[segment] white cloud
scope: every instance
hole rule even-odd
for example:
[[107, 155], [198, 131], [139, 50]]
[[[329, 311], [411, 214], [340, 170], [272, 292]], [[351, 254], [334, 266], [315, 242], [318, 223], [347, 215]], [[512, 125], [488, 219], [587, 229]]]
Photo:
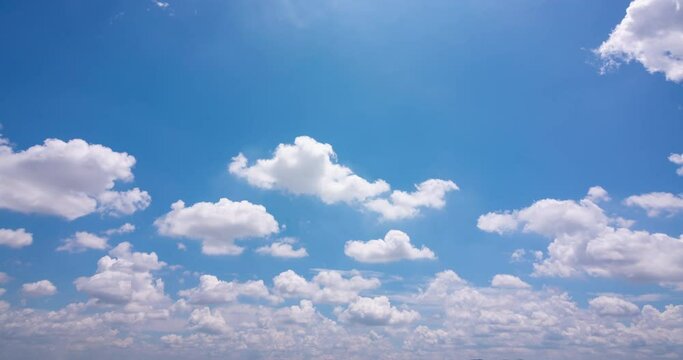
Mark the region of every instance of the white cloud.
[[80, 139], [71, 140], [67, 142], [56, 139], [48, 139], [41, 145], [37, 145], [16, 153], [10, 146], [0, 144], [0, 208], [26, 213], [39, 213], [58, 216], [71, 220], [78, 218], [96, 211], [100, 211], [110, 214], [127, 214], [143, 209], [149, 205], [150, 197], [146, 192], [135, 189], [125, 192], [112, 191], [117, 181], [128, 182], [133, 180], [132, 168], [135, 163], [135, 158], [127, 153], [119, 153], [101, 145], [92, 145]]
[[6, 289], [2, 288], [0, 288], [0, 296], [2, 296], [6, 293]]
[[101, 250], [108, 248], [107, 238], [101, 237], [91, 233], [80, 231], [82, 232], [77, 232], [69, 238], [63, 240], [62, 244], [55, 250], [60, 251], [65, 251], [73, 253], [83, 252], [90, 249]]
[[94, 300], [96, 304], [121, 306], [127, 312], [149, 315], [155, 314], [155, 310], [159, 310], [157, 315], [164, 315], [166, 311], [162, 310], [171, 302], [164, 292], [164, 282], [159, 278], [154, 278], [151, 272], [164, 268], [167, 264], [159, 260], [155, 252], [149, 253], [133, 252], [131, 243], [122, 242], [108, 252], [109, 254], [99, 259], [96, 273], [89, 277], [79, 277], [74, 282], [77, 290], [86, 293]]
[[10, 281], [11, 277], [6, 273], [4, 272], [0, 272], [0, 284], [3, 284]]
[[22, 228], [14, 230], [10, 229], [0, 229], [0, 245], [9, 247], [14, 248], [19, 248], [31, 245], [33, 241], [32, 234], [27, 232]]
[[256, 250], [257, 254], [268, 255], [275, 257], [288, 258], [301, 258], [309, 256], [305, 248], [301, 247], [297, 249], [293, 249], [293, 244], [296, 243], [296, 240], [291, 238], [284, 238], [269, 245], [257, 248]]
[[404, 232], [396, 230], [390, 230], [383, 239], [370, 240], [366, 242], [354, 240], [346, 241], [344, 251], [347, 256], [351, 257], [360, 262], [371, 263], [381, 263], [392, 262], [402, 260], [414, 260], [427, 259], [432, 260], [436, 258], [435, 254], [428, 248], [423, 246], [419, 249], [415, 247], [411, 244], [409, 236]]
[[343, 277], [339, 271], [334, 271], [330, 270], [320, 271], [310, 282], [290, 269], [274, 277], [273, 282], [274, 292], [278, 295], [285, 298], [295, 298], [310, 299], [317, 303], [334, 303], [338, 304], [347, 303], [358, 298], [361, 292], [374, 289], [381, 285], [380, 281], [375, 278], [365, 278], [359, 275], [354, 275], [348, 278]]
[[389, 299], [385, 296], [380, 296], [372, 298], [361, 297], [349, 304], [347, 308], [338, 314], [338, 319], [344, 322], [352, 322], [361, 324], [375, 326], [408, 324], [420, 318], [419, 314], [415, 311], [406, 309], [400, 310], [395, 307], [391, 306]]
[[98, 211], [114, 216], [125, 215], [130, 215], [138, 210], [147, 208], [151, 202], [151, 196], [146, 191], [142, 191], [138, 188], [134, 188], [130, 190], [118, 192], [112, 191], [106, 191], [98, 196], [99, 206]]
[[605, 189], [600, 186], [594, 186], [590, 188], [589, 189], [586, 198], [594, 202], [595, 203], [597, 203], [601, 201], [609, 201], [610, 199], [608, 193]]
[[616, 316], [635, 315], [639, 313], [640, 309], [635, 304], [617, 297], [609, 296], [599, 296], [589, 301], [589, 306], [600, 315], [605, 316]]
[[186, 251], [187, 249], [186, 245], [182, 243], [178, 242], [180, 243], [177, 243], [177, 249], [182, 251]]
[[272, 296], [262, 280], [252, 281], [248, 281], [244, 283], [233, 281], [228, 282], [220, 280], [215, 276], [211, 275], [202, 275], [198, 287], [180, 291], [179, 295], [186, 298], [189, 303], [206, 305], [211, 304], [217, 304], [233, 302], [243, 296], [247, 297], [264, 299], [275, 302], [279, 300], [274, 296]]
[[107, 229], [109, 230], [104, 231], [104, 234], [110, 236], [115, 235], [126, 234], [134, 232], [136, 228], [135, 225], [128, 223], [124, 223], [124, 224], [117, 228]]
[[392, 192], [388, 199], [376, 199], [370, 200], [365, 203], [365, 207], [370, 210], [381, 214], [382, 218], [386, 220], [396, 220], [416, 217], [420, 212], [420, 208], [429, 208], [440, 209], [445, 206], [445, 196], [449, 191], [458, 190], [458, 186], [450, 180], [430, 179], [416, 185], [416, 191], [410, 193], [396, 190]]
[[653, 192], [645, 194], [629, 196], [625, 201], [625, 204], [629, 206], [636, 206], [645, 210], [650, 217], [655, 217], [663, 213], [675, 214], [679, 211], [683, 210], [683, 196], [664, 192]]
[[630, 4], [622, 21], [614, 29], [607, 40], [595, 51], [604, 62], [603, 71], [617, 66], [622, 62], [639, 61], [649, 73], [662, 72], [668, 80], [678, 82], [683, 80], [683, 28], [683, 10], [679, 0], [634, 0]]
[[534, 233], [553, 239], [547, 250], [548, 256], [534, 263], [534, 275], [568, 277], [583, 274], [600, 277], [622, 277], [635, 280], [656, 282], [665, 285], [680, 286], [683, 282], [683, 238], [676, 238], [663, 234], [632, 230], [626, 227], [620, 227], [618, 218], [609, 218], [600, 207], [587, 198], [579, 201], [567, 200], [543, 199], [524, 209], [499, 213], [489, 213], [480, 217], [479, 224], [488, 224], [487, 219], [500, 215], [508, 217], [514, 227], [505, 224], [503, 228], [494, 226], [478, 226], [484, 231], [497, 232], [521, 226], [523, 232]]
[[158, 0], [152, 0], [153, 3], [158, 7], [162, 9], [165, 9], [169, 7], [171, 5], [167, 2], [166, 2]]
[[679, 154], [672, 153], [668, 158], [669, 161], [675, 164], [681, 166], [677, 169], [676, 173], [681, 176], [683, 176], [683, 153]]
[[178, 201], [171, 206], [172, 211], [159, 218], [154, 222], [160, 234], [168, 236], [181, 237], [201, 241], [203, 253], [209, 255], [238, 255], [243, 252], [243, 248], [234, 244], [236, 240], [258, 237], [264, 237], [278, 232], [278, 224], [274, 217], [268, 213], [264, 206], [253, 204], [247, 201], [234, 202], [226, 198], [221, 198], [217, 203], [202, 202], [197, 203], [189, 207], [185, 206], [184, 202]]
[[206, 307], [193, 310], [188, 321], [191, 329], [196, 331], [205, 332], [211, 334], [218, 334], [227, 333], [230, 329], [220, 312], [216, 311], [211, 312], [211, 308]]
[[324, 203], [331, 204], [341, 202], [360, 205], [369, 210], [380, 214], [384, 220], [396, 220], [412, 218], [420, 214], [420, 208], [442, 209], [445, 205], [445, 196], [448, 192], [459, 189], [451, 180], [430, 179], [418, 184], [414, 192], [394, 191], [386, 198], [378, 197], [390, 190], [390, 185], [383, 180], [369, 181], [357, 175], [348, 167], [338, 164], [335, 152], [330, 144], [321, 143], [307, 136], [300, 136], [295, 139], [294, 144], [279, 144], [271, 159], [259, 159], [250, 167], [246, 158], [242, 153], [233, 158], [229, 166], [230, 173], [245, 179], [253, 186], [265, 189], [279, 189], [295, 194], [311, 195], [320, 198]]
[[281, 189], [296, 194], [302, 194], [318, 196], [323, 202], [328, 203], [363, 201], [368, 198], [376, 196], [389, 190], [389, 185], [381, 179], [372, 183], [353, 173], [351, 169], [337, 163], [335, 152], [330, 144], [320, 143], [314, 139], [306, 136], [296, 137], [294, 144], [280, 144], [275, 151], [272, 159], [259, 159], [253, 166], [248, 166], [247, 159], [242, 153], [235, 157], [229, 166], [229, 172], [247, 180], [251, 185], [266, 189]]
[[527, 289], [531, 287], [529, 284], [523, 281], [519, 278], [515, 276], [506, 274], [498, 274], [493, 277], [491, 282], [491, 286], [497, 288], [502, 288], [523, 289]]
[[31, 297], [39, 297], [50, 296], [56, 294], [57, 288], [48, 280], [41, 280], [36, 282], [23, 284], [21, 290], [23, 295]]
[[526, 255], [526, 250], [521, 248], [513, 251], [510, 257], [510, 261], [513, 262], [522, 262], [524, 259]]

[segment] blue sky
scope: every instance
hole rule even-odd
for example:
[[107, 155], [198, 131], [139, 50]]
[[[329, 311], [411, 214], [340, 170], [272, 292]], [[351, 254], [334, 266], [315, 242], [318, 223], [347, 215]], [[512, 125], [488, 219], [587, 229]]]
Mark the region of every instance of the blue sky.
[[[135, 358], [184, 356], [200, 340], [210, 345], [247, 334], [230, 315], [241, 306], [276, 312], [312, 300], [318, 321], [331, 320], [362, 348], [330, 355], [348, 359], [370, 350], [393, 356], [443, 358], [443, 353], [498, 358], [513, 351], [525, 358], [562, 358], [568, 350], [577, 358], [590, 358], [607, 349], [592, 343], [573, 351], [568, 343], [573, 325], [564, 324], [558, 341], [542, 345], [506, 338], [521, 329], [498, 329], [491, 335], [497, 341], [463, 339], [445, 309], [440, 317], [430, 316], [434, 305], [421, 296], [441, 273], [452, 269], [468, 286], [434, 302], [448, 309], [461, 291], [479, 291], [500, 300], [513, 295], [521, 302], [549, 303], [549, 292], [566, 293], [588, 324], [643, 324], [648, 304], [659, 310], [681, 304], [683, 246], [681, 242], [683, 202], [675, 155], [683, 152], [683, 51], [675, 40], [683, 33], [683, 17], [678, 0], [634, 1], [530, 1], [336, 2], [276, 1], [266, 2], [193, 0], [160, 2], [139, 0], [98, 2], [0, 2], [0, 121], [8, 149], [0, 159], [0, 229], [32, 233], [31, 245], [0, 246], [0, 271], [7, 275], [1, 307], [6, 324], [28, 319], [21, 309], [36, 309], [37, 314], [83, 306], [73, 317], [140, 315], [142, 323], [102, 322], [97, 331], [116, 329], [120, 347], [88, 340], [74, 327], [74, 337], [58, 346], [59, 337], [44, 330], [0, 327], [3, 358], [31, 358], [50, 350], [67, 359], [104, 348], [109, 357], [124, 352]], [[344, 167], [368, 184], [383, 179], [392, 190], [342, 201], [325, 201], [328, 181], [321, 179], [322, 190], [307, 187], [305, 171], [286, 179], [274, 169], [255, 166], [256, 159], [272, 159], [279, 144], [292, 146], [298, 136], [308, 136], [316, 146], [330, 145], [336, 155], [328, 159], [335, 169]], [[163, 301], [142, 305], [134, 300], [110, 301], [95, 286], [77, 285], [77, 278], [93, 279], [100, 257], [127, 258], [111, 249], [128, 241], [138, 253], [155, 253], [167, 266], [133, 271], [134, 279], [163, 279]], [[126, 153], [135, 158], [134, 166], [116, 164], [117, 169], [132, 170], [132, 181], [74, 158], [72, 168], [11, 160], [32, 146], [44, 146], [45, 139], [84, 140], [89, 153], [97, 143], [111, 150], [99, 160]], [[159, 223], [180, 199], [187, 209], [203, 201], [214, 211], [220, 198], [260, 205], [278, 222], [274, 231], [255, 231], [257, 219], [236, 225], [217, 225], [204, 218], [185, 218], [192, 230], [161, 230]], [[289, 269], [310, 281], [325, 268], [348, 277], [378, 278], [382, 285], [353, 291], [345, 302], [327, 301], [314, 294], [288, 296], [273, 279]], [[409, 259], [411, 251], [395, 252], [391, 261], [361, 261], [345, 252], [346, 241], [382, 239], [390, 229], [406, 233], [414, 250], [424, 246], [433, 252], [433, 259]], [[390, 198], [391, 191], [412, 192], [427, 179], [451, 180], [460, 189], [425, 195], [413, 193], [410, 201], [436, 201], [436, 205], [414, 205], [412, 215], [390, 220], [367, 207], [367, 201]], [[640, 327], [632, 351], [610, 350], [623, 357], [654, 358], [682, 354], [682, 342], [652, 335], [662, 329], [683, 334], [683, 317], [647, 330]], [[178, 293], [197, 287], [203, 274], [234, 284], [263, 280], [267, 298], [240, 293], [239, 301], [209, 302]], [[79, 192], [90, 185], [103, 188], [88, 194], [98, 205], [77, 218], [67, 219], [56, 188]], [[248, 341], [246, 350], [233, 356], [254, 358], [289, 357], [300, 351], [316, 359], [316, 347], [295, 342], [276, 351]], [[295, 238], [294, 249], [305, 247], [308, 257], [284, 258], [256, 253], [256, 249], [285, 239]], [[136, 188], [150, 196], [123, 209], [101, 199], [99, 191], [126, 191]], [[68, 251], [55, 250], [78, 231], [106, 238], [106, 246]], [[244, 247], [240, 255], [211, 255], [201, 249], [207, 238]], [[268, 187], [228, 166], [240, 152], [250, 160], [245, 168], [272, 179]], [[421, 328], [447, 333], [427, 350], [414, 344]], [[591, 253], [567, 260], [548, 247], [572, 240], [572, 248]], [[201, 327], [200, 316], [208, 313], [230, 324], [231, 330]], [[509, 274], [531, 286], [491, 285], [496, 274]], [[371, 321], [353, 311], [381, 307], [392, 316]], [[42, 201], [58, 210], [46, 211], [25, 193], [46, 191]], [[526, 215], [542, 199], [568, 200]], [[24, 285], [47, 279], [55, 290], [29, 290]], [[115, 236], [103, 234], [128, 222], [136, 230]], [[218, 221], [236, 224], [241, 210], [231, 215], [217, 212]], [[609, 193], [581, 202], [595, 185]], [[93, 185], [99, 176], [111, 176], [116, 186]], [[489, 327], [480, 310], [470, 324]], [[290, 327], [273, 315], [273, 331]], [[498, 214], [511, 226], [486, 222]], [[510, 257], [517, 248], [526, 252], [518, 262]], [[152, 310], [165, 312], [165, 321], [150, 316]], [[499, 288], [512, 288], [520, 294], [498, 294]], [[315, 173], [317, 164], [296, 164]], [[546, 259], [554, 270], [536, 268]], [[224, 356], [223, 347], [205, 355]], [[543, 259], [534, 260], [533, 251], [543, 251]], [[37, 346], [33, 333], [46, 337]], [[630, 20], [639, 26], [617, 28]], [[376, 299], [387, 295], [391, 307]], [[18, 241], [14, 231], [7, 242]]]

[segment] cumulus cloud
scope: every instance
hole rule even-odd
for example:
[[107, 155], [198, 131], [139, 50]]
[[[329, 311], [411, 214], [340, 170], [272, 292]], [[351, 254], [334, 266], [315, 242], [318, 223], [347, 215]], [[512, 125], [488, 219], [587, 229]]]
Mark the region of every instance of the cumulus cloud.
[[78, 218], [96, 211], [114, 215], [128, 214], [148, 207], [151, 198], [148, 193], [137, 189], [121, 192], [112, 190], [117, 182], [129, 182], [133, 180], [132, 168], [135, 163], [135, 158], [129, 154], [116, 152], [106, 146], [90, 144], [78, 138], [67, 142], [56, 139], [46, 139], [42, 145], [35, 145], [23, 151], [15, 152], [6, 142], [0, 145], [0, 208], [26, 213], [38, 213], [58, 216], [71, 220]]
[[675, 164], [681, 166], [677, 169], [676, 173], [681, 176], [683, 176], [683, 153], [679, 154], [672, 153], [668, 158], [669, 161]]
[[369, 181], [357, 175], [349, 168], [338, 163], [336, 154], [330, 144], [321, 143], [308, 136], [300, 136], [295, 139], [294, 144], [279, 144], [271, 159], [260, 159], [250, 166], [246, 157], [242, 153], [233, 158], [229, 166], [229, 172], [247, 181], [250, 185], [265, 189], [280, 189], [290, 193], [316, 196], [325, 203], [330, 204], [341, 202], [360, 205], [366, 209], [380, 214], [384, 220], [396, 220], [412, 218], [420, 214], [420, 208], [442, 209], [445, 204], [445, 196], [448, 192], [459, 189], [451, 180], [430, 179], [418, 184], [414, 192], [394, 191], [386, 198], [380, 197], [391, 189], [389, 184], [383, 180]]
[[203, 253], [209, 255], [240, 255], [244, 249], [233, 242], [237, 240], [259, 237], [264, 237], [278, 232], [278, 224], [274, 217], [268, 213], [264, 206], [253, 204], [247, 201], [234, 202], [226, 198], [221, 198], [217, 203], [200, 202], [186, 208], [184, 201], [178, 201], [171, 205], [171, 211], [158, 219], [154, 223], [161, 235], [184, 238], [201, 241]]
[[638, 314], [640, 310], [638, 306], [630, 302], [620, 298], [611, 296], [599, 296], [589, 301], [589, 307], [600, 315], [605, 316], [619, 316], [634, 315]]
[[379, 296], [373, 298], [361, 297], [349, 304], [347, 308], [338, 314], [338, 319], [344, 322], [352, 322], [361, 324], [375, 326], [408, 324], [420, 318], [419, 314], [415, 311], [407, 309], [400, 310], [390, 304], [389, 299], [385, 296]]
[[12, 229], [4, 229], [0, 228], [0, 245], [7, 246], [13, 248], [19, 248], [31, 245], [33, 241], [32, 234], [27, 232], [22, 228], [14, 230]]
[[595, 51], [604, 62], [603, 71], [617, 66], [622, 62], [639, 61], [649, 73], [659, 72], [664, 74], [667, 80], [679, 82], [683, 79], [683, 30], [683, 10], [679, 0], [634, 0], [630, 4], [622, 21], [614, 29], [607, 40], [600, 45]]
[[29, 297], [42, 297], [49, 296], [53, 295], [57, 293], [57, 288], [48, 280], [41, 280], [36, 282], [23, 284], [21, 290], [22, 294]]
[[235, 156], [229, 167], [229, 172], [245, 179], [250, 185], [266, 189], [281, 189], [296, 194], [302, 194], [318, 196], [323, 202], [328, 203], [363, 201], [368, 198], [376, 196], [389, 190], [389, 185], [381, 179], [371, 182], [353, 173], [351, 169], [337, 163], [335, 152], [330, 144], [321, 143], [312, 138], [305, 136], [300, 136], [295, 139], [294, 144], [280, 144], [275, 151], [271, 159], [258, 159], [255, 164], [248, 166], [248, 159], [242, 154]]
[[101, 250], [108, 248], [107, 238], [101, 237], [91, 233], [81, 231], [76, 233], [72, 236], [63, 240], [62, 244], [55, 250], [60, 251], [64, 251], [74, 253], [83, 252], [90, 249]]
[[171, 301], [164, 292], [164, 282], [159, 278], [154, 278], [152, 273], [166, 266], [165, 262], [159, 260], [155, 252], [149, 253], [133, 252], [131, 243], [122, 242], [108, 252], [109, 254], [99, 259], [96, 273], [89, 277], [79, 277], [74, 282], [77, 290], [88, 294], [96, 304], [120, 306], [127, 312], [149, 315], [154, 314], [158, 310], [157, 315], [163, 316], [166, 312], [164, 309]]
[[449, 180], [429, 179], [416, 186], [416, 190], [410, 193], [396, 190], [392, 192], [388, 199], [376, 199], [370, 200], [365, 203], [365, 207], [370, 210], [381, 214], [382, 218], [386, 220], [396, 220], [416, 217], [420, 212], [420, 208], [429, 208], [440, 209], [445, 206], [445, 196], [449, 191], [458, 190], [458, 186], [453, 182]]
[[198, 287], [180, 291], [179, 295], [186, 298], [191, 304], [200, 304], [205, 305], [227, 303], [236, 301], [240, 297], [247, 297], [265, 299], [271, 301], [277, 302], [278, 298], [270, 294], [270, 293], [262, 280], [252, 281], [248, 281], [244, 283], [233, 281], [228, 282], [220, 280], [215, 276], [211, 275], [202, 275]]
[[136, 228], [133, 224], [127, 223], [126, 223], [121, 226], [117, 228], [108, 229], [103, 233], [109, 236], [115, 235], [126, 234], [134, 232]]
[[287, 258], [301, 258], [309, 256], [305, 248], [301, 247], [295, 250], [292, 245], [296, 243], [296, 239], [288, 238], [284, 238], [269, 245], [260, 247], [256, 249], [256, 253], [264, 255], [269, 255], [274, 257]]
[[309, 299], [317, 303], [330, 303], [341, 304], [350, 302], [358, 298], [361, 292], [374, 289], [381, 285], [380, 281], [376, 278], [366, 278], [360, 275], [354, 275], [345, 278], [340, 271], [327, 270], [321, 271], [309, 281], [290, 269], [274, 277], [273, 282], [274, 292], [278, 295], [285, 298], [296, 298]]
[[216, 311], [212, 312], [210, 308], [206, 307], [193, 310], [188, 321], [191, 330], [209, 333], [210, 334], [218, 334], [227, 333], [230, 329], [220, 312]]
[[600, 202], [601, 201], [609, 201], [610, 199], [608, 193], [605, 189], [600, 186], [594, 186], [590, 188], [589, 189], [586, 198], [596, 203]]
[[428, 248], [423, 246], [419, 249], [415, 247], [411, 244], [409, 236], [404, 232], [396, 230], [390, 230], [383, 239], [370, 240], [366, 242], [354, 240], [346, 241], [344, 251], [347, 256], [351, 257], [360, 262], [373, 263], [381, 263], [392, 262], [402, 260], [414, 260], [427, 259], [432, 260], [436, 258], [435, 254]]
[[683, 196], [664, 192], [654, 192], [645, 194], [629, 196], [625, 201], [625, 205], [639, 207], [645, 210], [650, 217], [655, 217], [663, 213], [674, 214], [683, 209]]
[[522, 280], [518, 277], [512, 275], [504, 274], [498, 274], [493, 277], [491, 282], [491, 286], [497, 288], [527, 289], [531, 287], [530, 285]]
[[[601, 208], [592, 201], [587, 198], [579, 201], [547, 199], [539, 200], [527, 208], [501, 213], [491, 213], [483, 215], [479, 218], [478, 225], [480, 229], [489, 232], [508, 232], [521, 228], [523, 232], [538, 234], [552, 239], [547, 252], [548, 256], [534, 263], [534, 275], [568, 277], [583, 274], [601, 277], [621, 277], [635, 280], [656, 282], [661, 284], [679, 286], [683, 281], [683, 237], [676, 238], [660, 233], [650, 233], [646, 231], [637, 231], [621, 226], [622, 222], [617, 218], [609, 218]], [[489, 221], [503, 215], [507, 222]]]

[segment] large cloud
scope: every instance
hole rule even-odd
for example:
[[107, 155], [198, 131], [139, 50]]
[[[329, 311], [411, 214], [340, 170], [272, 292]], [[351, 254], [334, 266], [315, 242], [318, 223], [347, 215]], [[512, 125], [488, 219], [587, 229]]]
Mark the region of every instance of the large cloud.
[[683, 283], [683, 237], [675, 238], [665, 234], [632, 230], [624, 225], [623, 219], [608, 217], [600, 207], [589, 199], [585, 198], [579, 201], [547, 199], [540, 200], [525, 208], [513, 211], [489, 213], [479, 217], [478, 226], [483, 231], [501, 233], [517, 231], [520, 227], [524, 233], [535, 233], [553, 239], [547, 250], [548, 256], [534, 264], [534, 275], [568, 277], [583, 274], [602, 277], [619, 277], [642, 281], [648, 281], [679, 286]]
[[617, 66], [622, 61], [629, 62], [633, 60], [640, 62], [649, 73], [662, 72], [668, 80], [679, 82], [683, 80], [683, 10], [681, 0], [634, 0], [630, 4], [622, 21], [614, 29], [607, 40], [600, 45], [596, 52], [605, 63], [605, 68]]
[[58, 216], [72, 220], [96, 211], [115, 215], [130, 214], [149, 205], [151, 198], [148, 193], [135, 188], [128, 191], [113, 191], [116, 181], [129, 182], [133, 180], [132, 168], [135, 163], [135, 158], [129, 154], [116, 152], [106, 146], [90, 144], [78, 138], [67, 142], [56, 139], [46, 139], [42, 145], [35, 145], [23, 151], [16, 152], [5, 143], [0, 142], [0, 208], [26, 213], [38, 213]]
[[343, 202], [351, 204], [360, 204], [368, 210], [379, 213], [385, 221], [412, 218], [420, 214], [420, 208], [432, 208], [439, 209], [444, 207], [446, 193], [459, 188], [450, 180], [430, 179], [416, 185], [415, 192], [394, 191], [386, 198], [379, 197], [390, 190], [389, 184], [382, 180], [369, 181], [357, 175], [348, 167], [338, 164], [335, 152], [330, 144], [321, 143], [308, 136], [300, 136], [295, 139], [294, 144], [279, 144], [271, 159], [259, 159], [250, 167], [246, 158], [242, 153], [233, 158], [229, 166], [229, 172], [247, 180], [250, 185], [266, 189], [280, 189], [295, 194], [315, 195], [328, 204]]
[[278, 232], [278, 224], [274, 217], [268, 213], [264, 206], [253, 204], [247, 201], [234, 202], [226, 198], [221, 198], [217, 203], [201, 202], [186, 208], [184, 201], [178, 201], [171, 205], [172, 210], [154, 222], [160, 234], [168, 236], [188, 238], [202, 242], [202, 253], [209, 255], [238, 255], [243, 252], [243, 248], [234, 244], [235, 240], [258, 237], [264, 237]]
[[22, 228], [14, 230], [12, 229], [4, 229], [0, 228], [0, 246], [4, 245], [13, 248], [19, 248], [31, 245], [33, 241], [32, 234], [27, 232]]
[[351, 257], [360, 262], [371, 263], [381, 263], [392, 262], [402, 260], [414, 260], [427, 259], [432, 260], [436, 258], [435, 254], [428, 248], [423, 246], [419, 249], [412, 245], [409, 237], [406, 233], [396, 230], [390, 230], [383, 239], [370, 240], [366, 242], [354, 240], [346, 242], [344, 251], [347, 256]]

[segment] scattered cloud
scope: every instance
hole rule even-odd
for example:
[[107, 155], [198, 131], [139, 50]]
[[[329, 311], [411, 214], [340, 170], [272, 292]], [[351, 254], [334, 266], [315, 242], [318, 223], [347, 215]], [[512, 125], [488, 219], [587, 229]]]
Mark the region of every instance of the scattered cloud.
[[135, 158], [129, 154], [116, 152], [106, 146], [89, 144], [83, 140], [76, 139], [66, 142], [56, 139], [46, 139], [42, 145], [35, 145], [23, 151], [16, 152], [6, 143], [0, 143], [0, 208], [7, 209], [23, 213], [38, 213], [58, 216], [71, 220], [99, 211], [110, 215], [124, 215], [146, 208], [151, 200], [149, 194], [136, 188], [132, 190], [121, 192], [112, 190], [117, 182], [129, 182], [133, 180], [132, 168], [135, 164]]
[[379, 296], [373, 298], [361, 297], [349, 304], [347, 308], [339, 313], [338, 318], [344, 322], [352, 322], [360, 324], [374, 326], [397, 325], [408, 324], [420, 318], [417, 312], [408, 309], [400, 310], [390, 304], [389, 299], [385, 296]]
[[215, 275], [201, 275], [198, 287], [180, 291], [179, 295], [187, 299], [188, 303], [205, 305], [227, 303], [236, 301], [240, 297], [247, 297], [265, 299], [276, 303], [279, 299], [271, 294], [262, 280], [252, 281], [248, 281], [244, 283], [233, 281], [228, 282], [220, 280]]
[[30, 297], [40, 297], [51, 296], [57, 293], [57, 288], [48, 280], [41, 280], [36, 282], [23, 284], [21, 290], [23, 295]]
[[677, 168], [676, 172], [679, 176], [683, 176], [683, 153], [679, 154], [672, 153], [668, 158], [668, 160], [676, 165], [679, 165], [678, 170]]
[[77, 253], [92, 249], [99, 250], [103, 250], [108, 248], [107, 238], [101, 237], [91, 233], [80, 231], [68, 238], [63, 240], [61, 245], [55, 250], [60, 251], [64, 251], [72, 253]]
[[383, 239], [370, 240], [366, 242], [354, 240], [347, 241], [344, 248], [345, 254], [359, 262], [372, 263], [384, 263], [402, 260], [419, 260], [423, 259], [430, 260], [436, 259], [435, 254], [428, 248], [424, 246], [418, 249], [411, 244], [409, 236], [404, 232], [397, 230], [390, 230]]
[[531, 287], [530, 285], [522, 280], [518, 277], [512, 275], [504, 274], [498, 274], [493, 277], [491, 282], [491, 286], [495, 288], [502, 288], [523, 289], [527, 289]]
[[4, 229], [0, 228], [0, 245], [5, 246], [12, 248], [20, 248], [31, 245], [33, 241], [33, 237], [31, 233], [27, 233], [25, 229], [21, 228], [15, 230], [11, 229]]
[[455, 183], [449, 180], [429, 179], [416, 186], [416, 190], [410, 193], [396, 190], [392, 192], [388, 200], [383, 198], [370, 200], [365, 203], [365, 207], [370, 210], [379, 213], [384, 220], [398, 220], [416, 217], [420, 212], [420, 208], [429, 208], [440, 209], [445, 206], [445, 196], [448, 192], [459, 189]]
[[134, 224], [126, 223], [121, 226], [117, 228], [109, 229], [105, 231], [104, 230], [104, 234], [108, 236], [126, 234], [134, 232], [136, 228]]
[[221, 198], [217, 203], [200, 202], [186, 208], [184, 201], [178, 201], [172, 204], [170, 212], [157, 219], [154, 223], [161, 235], [184, 238], [201, 241], [203, 253], [209, 255], [240, 255], [244, 249], [233, 242], [237, 240], [267, 236], [279, 232], [278, 224], [274, 217], [268, 213], [264, 206], [253, 204], [247, 201], [234, 202], [226, 198]]
[[646, 194], [629, 196], [625, 201], [626, 206], [632, 206], [639, 207], [645, 210], [648, 216], [653, 217], [659, 216], [660, 214], [665, 213], [672, 215], [683, 209], [683, 196], [664, 192], [655, 192]]
[[256, 253], [263, 255], [269, 255], [274, 257], [287, 258], [301, 258], [309, 256], [305, 248], [301, 247], [295, 250], [292, 245], [296, 243], [296, 239], [290, 238], [284, 238], [269, 245], [260, 247], [256, 249]]
[[376, 278], [366, 278], [360, 275], [353, 275], [345, 277], [340, 271], [328, 270], [320, 271], [310, 282], [292, 270], [287, 270], [274, 277], [273, 281], [274, 293], [284, 298], [298, 298], [309, 299], [317, 303], [324, 303], [343, 304], [357, 299], [362, 292], [378, 288], [382, 283]]

